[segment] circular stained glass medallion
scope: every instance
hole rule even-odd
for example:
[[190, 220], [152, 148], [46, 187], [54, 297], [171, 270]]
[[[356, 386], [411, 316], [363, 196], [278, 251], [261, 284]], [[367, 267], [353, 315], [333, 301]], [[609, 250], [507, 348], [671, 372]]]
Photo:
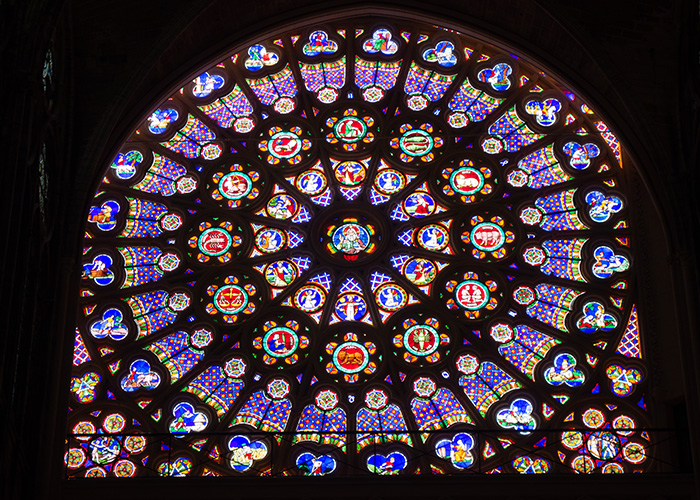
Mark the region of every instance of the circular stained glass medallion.
[[422, 156], [427, 154], [432, 150], [434, 142], [433, 137], [426, 131], [418, 129], [415, 129], [404, 132], [399, 141], [399, 144], [403, 152], [411, 156]]
[[471, 195], [481, 190], [484, 185], [484, 176], [476, 169], [469, 167], [462, 167], [452, 172], [449, 178], [450, 185], [456, 192], [465, 195]]
[[302, 145], [302, 141], [297, 134], [292, 132], [282, 131], [274, 134], [270, 139], [269, 152], [278, 159], [288, 159], [293, 157], [301, 151]]
[[389, 196], [399, 192], [406, 186], [406, 176], [399, 171], [392, 169], [385, 169], [378, 173], [375, 179], [374, 184], [375, 188], [381, 193]]
[[349, 223], [341, 226], [334, 230], [332, 237], [332, 243], [334, 248], [338, 251], [351, 255], [359, 253], [363, 251], [369, 246], [370, 240], [370, 232], [359, 224]]
[[458, 304], [468, 310], [477, 310], [482, 308], [488, 303], [490, 295], [488, 287], [479, 281], [471, 280], [466, 280], [459, 284], [455, 290], [455, 297]]
[[264, 350], [271, 356], [281, 358], [286, 357], [294, 353], [299, 343], [299, 337], [291, 328], [285, 327], [276, 327], [269, 330], [265, 335], [263, 339]]
[[471, 233], [471, 242], [478, 249], [491, 252], [500, 248], [505, 242], [506, 238], [503, 229], [497, 224], [489, 222], [485, 222], [475, 226]]
[[334, 131], [335, 135], [342, 141], [347, 142], [356, 142], [360, 140], [366, 135], [367, 128], [363, 120], [353, 116], [349, 116], [341, 119], [335, 124]]
[[342, 372], [352, 374], [362, 371], [369, 364], [369, 354], [366, 348], [362, 345], [356, 342], [350, 342], [342, 343], [333, 353], [333, 361], [336, 367]]
[[230, 234], [226, 230], [218, 228], [211, 228], [204, 231], [199, 237], [198, 242], [197, 241], [200, 250], [207, 255], [212, 256], [218, 256], [226, 253], [231, 246], [233, 240]]
[[237, 285], [225, 285], [218, 289], [214, 295], [213, 302], [216, 308], [223, 313], [228, 315], [235, 314], [245, 309], [248, 304], [248, 295], [244, 289]]
[[239, 172], [231, 172], [231, 173], [224, 175], [219, 182], [219, 192], [226, 198], [232, 200], [237, 200], [242, 198], [249, 194], [252, 189], [253, 183], [251, 179], [247, 174]]
[[404, 347], [411, 353], [418, 356], [427, 356], [436, 350], [440, 342], [440, 337], [438, 331], [434, 328], [428, 325], [415, 325], [406, 330], [404, 337]]

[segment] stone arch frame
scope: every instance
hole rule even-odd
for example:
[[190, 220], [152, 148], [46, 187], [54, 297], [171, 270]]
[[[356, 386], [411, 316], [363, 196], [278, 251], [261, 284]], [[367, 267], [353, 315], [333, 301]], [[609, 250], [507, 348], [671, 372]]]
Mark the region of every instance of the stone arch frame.
[[621, 135], [624, 139], [624, 130]]

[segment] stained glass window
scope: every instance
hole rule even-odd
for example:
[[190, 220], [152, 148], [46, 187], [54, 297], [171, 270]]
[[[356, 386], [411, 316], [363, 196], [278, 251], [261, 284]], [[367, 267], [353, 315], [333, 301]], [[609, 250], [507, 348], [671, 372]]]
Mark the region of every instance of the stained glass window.
[[642, 472], [654, 469], [645, 396], [647, 374], [634, 288], [634, 265], [621, 145], [597, 112], [567, 86], [520, 57], [469, 36], [436, 27], [358, 19], [304, 29], [257, 41], [199, 73], [147, 114], [106, 169], [87, 214], [65, 454], [66, 474], [71, 477], [418, 474], [598, 472]]

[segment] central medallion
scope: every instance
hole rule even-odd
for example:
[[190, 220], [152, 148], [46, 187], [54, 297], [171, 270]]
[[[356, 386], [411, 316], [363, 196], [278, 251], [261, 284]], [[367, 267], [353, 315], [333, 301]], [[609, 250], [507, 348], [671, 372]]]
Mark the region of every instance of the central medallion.
[[371, 240], [376, 239], [377, 233], [375, 225], [367, 223], [355, 217], [347, 217], [340, 220], [333, 220], [326, 227], [325, 234], [327, 242], [325, 246], [328, 253], [331, 255], [341, 254], [346, 261], [354, 261], [362, 254], [368, 255], [376, 252], [376, 243]]
[[374, 231], [371, 226], [367, 227], [351, 222], [343, 225], [332, 230], [331, 241], [329, 244], [329, 249], [331, 252], [336, 251], [351, 255], [357, 254], [367, 250], [370, 245], [370, 238]]
[[365, 262], [381, 254], [380, 249], [385, 243], [381, 235], [387, 233], [381, 229], [385, 226], [375, 215], [362, 210], [353, 210], [350, 206], [332, 212], [322, 220], [315, 230], [319, 236], [317, 240], [321, 245], [320, 254], [335, 263], [348, 263]]

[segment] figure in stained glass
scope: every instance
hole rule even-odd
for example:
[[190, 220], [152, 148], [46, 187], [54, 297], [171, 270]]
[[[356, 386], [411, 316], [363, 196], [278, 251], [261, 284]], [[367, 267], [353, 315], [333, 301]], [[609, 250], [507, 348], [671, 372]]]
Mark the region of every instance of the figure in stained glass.
[[321, 54], [333, 54], [338, 48], [338, 44], [335, 42], [329, 39], [328, 35], [325, 31], [317, 30], [310, 33], [308, 43], [304, 45], [303, 50], [304, 54], [312, 57]]
[[570, 387], [576, 387], [581, 385], [585, 381], [585, 377], [582, 371], [576, 367], [577, 361], [573, 355], [566, 353], [562, 353], [555, 357], [552, 367], [545, 370], [544, 375], [545, 379], [549, 384], [557, 386], [564, 384]]
[[587, 302], [583, 307], [583, 316], [578, 319], [576, 325], [578, 329], [585, 333], [593, 333], [599, 330], [602, 331], [609, 331], [613, 329], [617, 326], [617, 321], [615, 317], [607, 312], [602, 304], [595, 301]]
[[474, 461], [474, 457], [471, 451], [475, 443], [474, 439], [469, 433], [459, 433], [449, 440], [442, 440], [437, 443], [435, 447], [435, 451], [438, 457], [448, 460], [458, 469], [465, 469], [471, 466]]
[[404, 206], [408, 214], [414, 217], [424, 217], [432, 214], [435, 209], [435, 203], [433, 198], [428, 193], [418, 192], [409, 196], [404, 203]]
[[177, 435], [193, 432], [199, 432], [203, 430], [207, 427], [209, 420], [205, 413], [196, 411], [193, 405], [187, 402], [180, 402], [173, 408], [172, 413], [173, 418], [169, 425], [170, 432]]
[[369, 232], [363, 227], [357, 224], [345, 224], [334, 231], [332, 238], [333, 246], [338, 250], [347, 254], [356, 254], [366, 249], [369, 244], [370, 238]]
[[541, 101], [533, 100], [530, 101], [525, 104], [525, 109], [528, 114], [534, 115], [538, 124], [545, 126], [551, 126], [557, 121], [557, 113], [561, 110], [562, 106], [558, 100], [552, 98]]
[[373, 33], [372, 38], [366, 41], [363, 45], [363, 49], [370, 54], [380, 52], [386, 55], [392, 55], [398, 51], [398, 43], [392, 37], [392, 33], [387, 29], [378, 29]]
[[405, 274], [410, 281], [417, 285], [424, 285], [432, 282], [436, 274], [436, 266], [432, 261], [420, 258], [409, 260], [404, 269]]
[[255, 71], [259, 70], [266, 66], [271, 66], [277, 63], [280, 57], [273, 51], [268, 51], [263, 45], [257, 44], [252, 46], [248, 50], [248, 58], [245, 62], [245, 67], [250, 70]]
[[269, 264], [266, 268], [264, 274], [266, 279], [272, 286], [279, 287], [285, 287], [291, 283], [297, 277], [298, 273], [295, 265], [288, 261], [279, 261]]
[[518, 430], [522, 434], [529, 434], [530, 431], [535, 429], [537, 424], [535, 419], [532, 414], [534, 409], [532, 403], [528, 400], [523, 398], [519, 398], [512, 401], [510, 406], [499, 411], [496, 415], [496, 421], [502, 427]]
[[296, 200], [288, 195], [277, 195], [268, 202], [267, 209], [270, 216], [279, 219], [287, 219], [292, 217], [297, 213], [298, 207]]
[[113, 462], [118, 457], [121, 450], [119, 443], [115, 438], [107, 436], [99, 437], [91, 441], [90, 445], [92, 461], [97, 464], [104, 465]]
[[216, 90], [222, 87], [225, 83], [224, 79], [221, 75], [204, 72], [193, 80], [194, 85], [192, 90], [193, 96], [201, 98], [206, 97]]
[[269, 253], [273, 253], [281, 249], [286, 245], [287, 239], [285, 233], [281, 230], [274, 228], [266, 228], [256, 233], [255, 240], [256, 245], [262, 252]]
[[252, 190], [252, 181], [248, 175], [238, 172], [233, 172], [228, 174], [227, 174], [220, 180], [219, 187], [220, 193], [226, 197], [226, 198], [236, 200], [244, 197]]
[[417, 234], [417, 238], [420, 245], [425, 249], [437, 251], [444, 249], [447, 245], [449, 241], [449, 232], [443, 225], [430, 225], [420, 229]]
[[155, 134], [162, 134], [172, 122], [178, 119], [179, 114], [175, 109], [169, 108], [164, 109], [157, 109], [148, 119], [149, 125], [148, 127], [149, 131]]
[[313, 196], [318, 194], [325, 189], [327, 182], [324, 176], [316, 170], [311, 170], [303, 173], [297, 181], [297, 186], [306, 194]]
[[408, 300], [408, 296], [404, 289], [394, 284], [384, 284], [376, 292], [376, 299], [379, 305], [385, 310], [394, 311], [399, 309], [405, 305]]
[[294, 300], [297, 307], [307, 312], [315, 312], [322, 306], [325, 300], [325, 291], [320, 287], [312, 285], [308, 285], [300, 289], [295, 296]]
[[120, 211], [120, 207], [118, 203], [114, 201], [106, 201], [99, 207], [95, 206], [91, 207], [88, 217], [88, 222], [95, 223], [98, 228], [104, 231], [112, 230], [117, 224], [116, 214]]
[[268, 447], [263, 441], [252, 441], [246, 436], [233, 436], [228, 443], [228, 447], [231, 452], [230, 465], [232, 469], [239, 472], [243, 472], [249, 469], [257, 461], [263, 460], [268, 455]]
[[436, 62], [441, 66], [448, 68], [454, 66], [457, 62], [457, 57], [455, 54], [455, 47], [451, 42], [445, 41], [440, 41], [432, 48], [428, 49], [423, 52], [423, 59], [428, 62]]
[[130, 367], [128, 375], [122, 378], [120, 384], [123, 391], [130, 392], [134, 392], [140, 388], [151, 389], [155, 389], [160, 383], [161, 379], [159, 374], [151, 369], [150, 364], [146, 361], [141, 359], [133, 362]]
[[370, 472], [382, 475], [395, 475], [400, 473], [407, 467], [408, 463], [406, 456], [399, 452], [394, 452], [385, 456], [380, 454], [371, 455], [367, 460], [367, 467]]
[[102, 319], [94, 322], [90, 327], [90, 332], [92, 336], [98, 339], [102, 339], [108, 337], [114, 340], [119, 341], [127, 337], [128, 333], [128, 328], [122, 323], [123, 315], [119, 309], [113, 308], [104, 312]]
[[489, 299], [489, 289], [482, 283], [475, 280], [467, 280], [460, 283], [455, 290], [455, 295], [457, 303], [466, 309], [475, 310], [480, 309], [486, 305]]
[[405, 186], [405, 178], [402, 173], [392, 169], [385, 169], [380, 172], [376, 178], [375, 183], [376, 187], [384, 194], [391, 195], [400, 191]]
[[337, 180], [342, 184], [348, 186], [353, 186], [361, 183], [364, 179], [366, 170], [362, 163], [353, 161], [348, 161], [340, 163], [336, 168], [335, 175]]
[[82, 277], [85, 279], [92, 279], [97, 285], [104, 286], [111, 284], [114, 280], [115, 276], [111, 268], [113, 263], [113, 260], [111, 256], [104, 254], [99, 254], [89, 263], [83, 264], [83, 272]]
[[303, 453], [298, 457], [296, 462], [297, 466], [301, 470], [307, 475], [314, 476], [323, 476], [332, 473], [336, 467], [336, 461], [332, 456], [324, 455], [316, 456], [310, 453]]
[[628, 269], [630, 265], [628, 259], [622, 255], [616, 254], [614, 250], [607, 246], [600, 246], [594, 250], [593, 254], [595, 261], [591, 268], [594, 275], [599, 278], [606, 278], [611, 276], [617, 272], [622, 272]]
[[132, 150], [124, 154], [120, 153], [118, 154], [110, 166], [114, 170], [116, 175], [119, 179], [126, 180], [131, 179], [136, 173], [136, 168], [143, 160], [143, 156], [140, 152]]
[[478, 74], [478, 80], [482, 82], [488, 82], [495, 91], [505, 91], [509, 89], [511, 85], [510, 79], [508, 78], [512, 73], [512, 67], [506, 63], [499, 63], [490, 68], [482, 69]]
[[590, 165], [592, 159], [600, 155], [600, 149], [596, 145], [591, 143], [585, 144], [581, 144], [574, 142], [565, 143], [563, 150], [566, 155], [570, 157], [569, 164], [573, 169], [582, 170], [586, 168]]
[[605, 222], [613, 215], [621, 210], [623, 206], [622, 200], [616, 196], [606, 196], [599, 191], [591, 191], [586, 195], [585, 200], [590, 207], [588, 213], [592, 220], [596, 222]]

